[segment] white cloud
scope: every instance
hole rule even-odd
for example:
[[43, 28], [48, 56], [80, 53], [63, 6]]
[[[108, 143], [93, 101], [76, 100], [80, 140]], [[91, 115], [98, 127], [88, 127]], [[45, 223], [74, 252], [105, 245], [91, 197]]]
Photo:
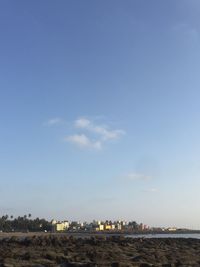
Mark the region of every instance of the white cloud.
[[137, 173], [129, 173], [127, 174], [122, 176], [123, 179], [134, 181], [137, 180], [141, 180], [145, 181], [146, 180], [150, 180], [152, 177], [148, 175]]
[[65, 138], [66, 141], [76, 145], [79, 147], [83, 148], [99, 150], [102, 148], [102, 145], [100, 141], [93, 141], [85, 135], [83, 134], [76, 134], [69, 136]]
[[103, 141], [111, 140], [115, 140], [120, 138], [121, 136], [125, 134], [125, 131], [120, 129], [112, 130], [107, 127], [108, 126], [96, 125], [89, 120], [85, 118], [80, 118], [76, 120], [75, 123], [74, 122], [76, 128], [79, 128], [84, 129], [88, 131], [93, 133], [98, 134]]
[[80, 118], [75, 121], [75, 126], [78, 128], [84, 128], [82, 129], [90, 127], [91, 122], [87, 119], [85, 118]]
[[45, 125], [50, 126], [59, 125], [57, 124], [62, 124], [64, 122], [63, 119], [56, 117], [58, 118], [53, 118], [48, 120], [45, 124]]
[[[109, 140], [116, 140], [120, 138], [121, 136], [125, 134], [125, 131], [124, 131], [120, 129], [111, 129], [107, 126], [99, 125], [95, 124], [90, 120], [86, 118], [82, 117], [81, 117], [76, 120], [72, 122], [71, 123], [75, 131], [75, 133], [71, 135], [65, 136], [64, 140], [77, 146], [81, 148], [86, 148], [91, 149], [100, 150], [104, 147], [105, 143]], [[44, 126], [53, 127], [53, 126], [62, 125], [68, 125], [66, 121], [61, 118], [57, 117], [49, 119], [46, 123], [45, 121]]]

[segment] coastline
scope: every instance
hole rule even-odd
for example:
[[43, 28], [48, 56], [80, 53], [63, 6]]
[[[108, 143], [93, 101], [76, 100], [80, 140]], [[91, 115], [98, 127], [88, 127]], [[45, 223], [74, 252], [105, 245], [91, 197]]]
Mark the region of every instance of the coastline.
[[200, 266], [200, 240], [188, 238], [164, 238], [160, 239], [156, 238], [134, 238], [122, 236], [94, 235], [87, 236], [59, 234], [35, 233], [19, 233], [14, 235], [6, 233], [0, 239], [0, 266], [3, 267], [51, 267], [55, 266], [60, 267], [80, 266], [97, 267], [121, 267], [130, 266], [137, 267], [160, 266], [167, 267], [184, 266]]
[[78, 231], [68, 232], [70, 231], [66, 232], [15, 232], [0, 232], [0, 240], [3, 239], [14, 237], [18, 238], [22, 238], [39, 236], [43, 237], [48, 236], [53, 236], [58, 237], [62, 236], [78, 238], [82, 238], [101, 237], [115, 237], [136, 238], [195, 238], [200, 239], [200, 231], [196, 231], [174, 232], [123, 232], [104, 231], [96, 232], [87, 231], [89, 232]]

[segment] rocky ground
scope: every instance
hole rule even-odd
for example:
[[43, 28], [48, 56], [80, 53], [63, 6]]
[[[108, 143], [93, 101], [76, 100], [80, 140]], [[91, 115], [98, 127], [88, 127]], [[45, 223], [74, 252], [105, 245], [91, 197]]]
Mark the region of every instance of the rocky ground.
[[49, 267], [53, 266], [62, 267], [78, 266], [99, 267], [118, 267], [133, 266], [137, 267], [160, 266], [167, 267], [178, 266], [182, 267], [191, 266], [200, 266], [200, 240], [196, 239], [139, 239], [126, 238], [122, 236], [117, 237], [113, 236], [109, 237], [103, 236], [84, 238], [71, 237], [64, 235], [35, 235], [21, 237], [17, 236], [9, 237], [4, 237], [0, 239], [0, 267]]

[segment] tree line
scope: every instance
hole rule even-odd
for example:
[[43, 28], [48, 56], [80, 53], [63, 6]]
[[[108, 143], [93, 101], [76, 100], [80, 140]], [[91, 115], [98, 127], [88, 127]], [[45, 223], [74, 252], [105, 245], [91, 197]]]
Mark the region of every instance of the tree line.
[[33, 219], [31, 218], [32, 216], [31, 214], [27, 214], [29, 215], [19, 216], [15, 218], [14, 217], [13, 215], [9, 216], [8, 215], [4, 215], [1, 217], [0, 218], [0, 231], [7, 232], [11, 232], [11, 231], [15, 232], [19, 231], [26, 232], [31, 231], [29, 232], [46, 231], [51, 231], [51, 223], [44, 219], [37, 218]]

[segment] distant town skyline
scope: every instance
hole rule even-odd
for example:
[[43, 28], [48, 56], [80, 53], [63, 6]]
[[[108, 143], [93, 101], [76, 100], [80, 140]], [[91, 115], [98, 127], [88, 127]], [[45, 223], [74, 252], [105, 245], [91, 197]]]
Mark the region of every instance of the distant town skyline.
[[200, 229], [200, 215], [198, 210], [200, 181], [200, 126], [199, 122], [200, 110], [200, 75], [200, 2], [196, 0], [140, 1], [127, 0], [75, 1], [39, 1], [11, 0], [0, 2], [0, 31], [1, 35], [0, 50], [0, 119], [1, 123], [0, 140], [0, 175], [1, 179], [0, 196], [0, 214], [30, 214], [42, 217], [61, 219], [65, 217], [76, 220], [110, 219], [135, 220], [151, 226], [171, 226]]

